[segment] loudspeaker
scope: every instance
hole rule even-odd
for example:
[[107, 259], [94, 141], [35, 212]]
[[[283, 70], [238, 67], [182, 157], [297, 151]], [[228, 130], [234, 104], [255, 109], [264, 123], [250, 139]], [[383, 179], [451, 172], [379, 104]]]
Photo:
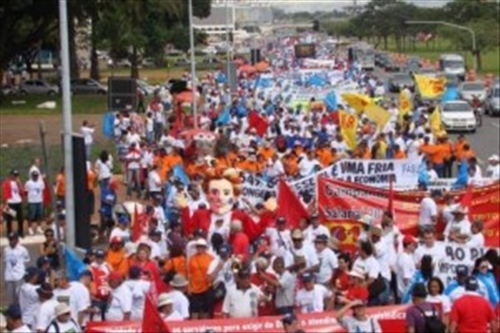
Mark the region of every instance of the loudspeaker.
[[261, 61], [261, 50], [259, 49], [251, 49], [251, 64], [254, 65], [259, 62]]
[[91, 248], [92, 243], [91, 238], [91, 232], [90, 209], [87, 191], [88, 186], [86, 157], [84, 140], [82, 136], [78, 135], [72, 135], [73, 163], [74, 201], [75, 219], [75, 242], [77, 247], [85, 249]]
[[120, 77], [110, 77], [108, 80], [108, 111], [120, 111], [129, 108], [135, 111], [137, 99], [137, 85], [136, 80], [132, 78]]

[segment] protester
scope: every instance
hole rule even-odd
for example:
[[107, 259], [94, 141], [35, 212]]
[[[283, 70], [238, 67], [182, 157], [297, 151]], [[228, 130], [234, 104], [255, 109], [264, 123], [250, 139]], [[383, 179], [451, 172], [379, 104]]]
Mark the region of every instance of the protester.
[[443, 333], [445, 332], [446, 328], [436, 307], [432, 304], [426, 301], [427, 296], [427, 292], [425, 284], [419, 283], [414, 286], [412, 292], [412, 301], [413, 305], [406, 310], [406, 332], [409, 333], [426, 332], [430, 330], [430, 332]]
[[33, 331], [23, 322], [22, 317], [23, 317], [21, 307], [17, 304], [13, 304], [4, 312], [6, 320], [6, 324], [5, 326], [10, 332], [23, 333], [28, 333]]
[[69, 306], [65, 303], [59, 303], [55, 308], [55, 319], [51, 321], [46, 331], [46, 332], [50, 333], [69, 332], [76, 332], [81, 331], [81, 329], [77, 322], [72, 318], [71, 314], [71, 310]]
[[19, 304], [22, 314], [22, 319], [24, 324], [31, 328], [34, 328], [36, 323], [36, 317], [38, 309], [38, 298], [37, 289], [40, 283], [39, 278], [41, 272], [35, 267], [28, 267], [24, 276], [24, 282], [21, 286], [19, 290]]
[[158, 298], [158, 311], [159, 311], [162, 318], [163, 319], [167, 321], [179, 321], [183, 320], [183, 318], [181, 314], [175, 310], [173, 306], [174, 302], [172, 298], [171, 298], [166, 294], [161, 294]]
[[15, 169], [10, 172], [9, 177], [5, 179], [4, 183], [2, 185], [2, 198], [5, 204], [8, 209], [3, 208], [3, 217], [5, 218], [8, 235], [14, 231], [13, 226], [14, 219], [17, 221], [17, 231], [20, 237], [23, 237], [24, 233], [24, 228], [23, 209], [22, 205], [25, 195], [23, 186], [19, 178], [19, 172]]
[[[361, 300], [357, 299], [350, 302], [337, 312], [336, 317], [342, 327], [343, 327], [349, 332], [369, 332], [382, 333], [382, 330], [377, 320], [373, 318], [369, 318], [366, 314], [366, 300]], [[346, 312], [352, 308], [353, 313], [353, 317], [345, 316]]]
[[18, 234], [12, 231], [8, 236], [9, 245], [4, 248], [2, 255], [4, 264], [5, 294], [8, 304], [15, 302], [18, 298], [18, 291], [22, 284], [26, 269], [26, 265], [30, 260], [28, 250], [24, 246], [20, 244]]

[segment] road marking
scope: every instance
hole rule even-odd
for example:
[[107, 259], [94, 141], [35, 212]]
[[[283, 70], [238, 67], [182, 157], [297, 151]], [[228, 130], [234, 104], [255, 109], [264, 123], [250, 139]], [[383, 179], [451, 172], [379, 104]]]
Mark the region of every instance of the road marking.
[[491, 125], [499, 129], [500, 129], [500, 124], [495, 123], [491, 123]]

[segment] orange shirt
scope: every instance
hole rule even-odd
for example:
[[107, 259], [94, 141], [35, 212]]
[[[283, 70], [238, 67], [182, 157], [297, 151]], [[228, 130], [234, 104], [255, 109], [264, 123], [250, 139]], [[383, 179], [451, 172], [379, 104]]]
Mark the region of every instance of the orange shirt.
[[208, 269], [210, 264], [214, 258], [210, 254], [206, 253], [196, 253], [189, 259], [188, 268], [189, 283], [188, 287], [190, 292], [196, 294], [203, 293], [207, 291], [211, 286], [211, 282], [208, 276]]
[[371, 158], [371, 153], [370, 149], [365, 149], [363, 155], [362, 159], [366, 160], [370, 160]]
[[394, 153], [394, 159], [405, 159], [406, 157], [406, 155], [404, 151], [400, 150]]
[[449, 151], [448, 147], [444, 144], [439, 144], [435, 146], [434, 152], [431, 156], [431, 161], [435, 164], [442, 164], [447, 156]]
[[95, 189], [96, 185], [97, 176], [95, 172], [91, 170], [90, 169], [87, 173], [88, 186], [87, 189], [92, 191]]
[[177, 273], [175, 274], [180, 274], [187, 278], [187, 261], [185, 256], [177, 256], [177, 257], [167, 260], [164, 266], [164, 271], [167, 272], [173, 270]]
[[128, 274], [129, 266], [129, 262], [126, 256], [125, 255], [125, 251], [122, 247], [122, 249], [115, 251], [109, 250], [107, 253], [106, 258], [106, 262], [109, 264], [113, 271], [115, 271], [120, 272], [123, 276], [127, 276]]
[[239, 163], [238, 163], [237, 167], [242, 170], [247, 172], [254, 173], [260, 172], [260, 166], [258, 162], [254, 162], [247, 160], [246, 160]]
[[326, 167], [332, 164], [334, 160], [334, 157], [330, 149], [326, 148], [320, 148], [322, 149], [318, 149], [317, 152], [318, 160], [322, 166], [322, 167]]
[[458, 161], [461, 162], [464, 156], [464, 148], [463, 150], [464, 145], [468, 143], [468, 142], [464, 140], [465, 141], [457, 141], [455, 145], [455, 156]]
[[57, 175], [56, 182], [56, 187], [55, 192], [57, 196], [64, 196], [65, 194], [65, 184], [66, 186], [65, 178], [64, 174], [61, 174], [61, 173]]
[[259, 154], [261, 154], [264, 158], [266, 161], [270, 159], [275, 155], [275, 151], [273, 148], [269, 147], [270, 148], [261, 147], [259, 150]]

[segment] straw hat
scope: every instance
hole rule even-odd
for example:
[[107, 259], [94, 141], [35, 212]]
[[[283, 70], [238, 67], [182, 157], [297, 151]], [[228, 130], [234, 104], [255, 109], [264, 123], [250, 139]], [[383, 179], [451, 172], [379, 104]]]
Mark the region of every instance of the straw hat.
[[166, 305], [173, 304], [173, 300], [168, 294], [164, 293], [163, 293], [159, 295], [158, 300], [158, 308], [162, 307]]
[[66, 314], [69, 314], [71, 311], [70, 307], [65, 303], [60, 303], [55, 307], [55, 311], [56, 317]]

